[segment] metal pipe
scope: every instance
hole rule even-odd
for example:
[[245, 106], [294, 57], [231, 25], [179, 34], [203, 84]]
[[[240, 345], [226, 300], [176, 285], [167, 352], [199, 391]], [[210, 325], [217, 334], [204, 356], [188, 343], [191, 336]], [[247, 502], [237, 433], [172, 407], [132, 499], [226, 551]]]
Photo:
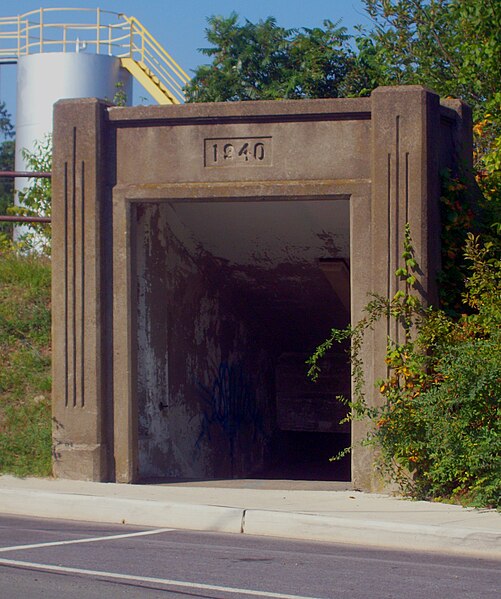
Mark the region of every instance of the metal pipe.
[[[51, 218], [47, 217], [26, 216], [4, 215], [0, 215], [0, 222], [38, 223], [51, 223]], [[10, 177], [14, 178], [18, 177], [27, 178], [51, 178], [51, 172], [37, 172], [15, 171], [0, 171], [0, 178], [5, 177], [5, 178]]]
[[100, 48], [101, 26], [101, 20], [100, 7], [95, 10], [97, 11], [96, 16], [96, 53], [100, 55]]
[[40, 172], [18, 171], [0, 171], [0, 178], [5, 177], [5, 178], [9, 177], [14, 178], [52, 178], [52, 172]]
[[19, 216], [14, 216], [0, 215], [0, 222], [10, 222], [31, 223], [29, 222], [38, 223], [51, 223], [51, 217], [41, 217]]
[[43, 26], [44, 28], [44, 10], [42, 7], [40, 10], [40, 53], [43, 53], [43, 47], [44, 41], [43, 37], [44, 31]]

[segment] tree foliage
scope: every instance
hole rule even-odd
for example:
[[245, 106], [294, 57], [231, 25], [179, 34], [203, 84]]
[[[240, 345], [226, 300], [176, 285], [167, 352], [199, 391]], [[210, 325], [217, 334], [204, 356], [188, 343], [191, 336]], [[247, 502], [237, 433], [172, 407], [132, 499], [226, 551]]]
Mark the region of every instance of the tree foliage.
[[[40, 217], [51, 217], [52, 191], [51, 180], [46, 178], [32, 178], [24, 189], [18, 193], [20, 205], [16, 208], [16, 212], [25, 216]], [[32, 223], [24, 227], [24, 231], [18, 238], [17, 245], [23, 252], [35, 252], [50, 255], [51, 251], [51, 225], [46, 223]], [[52, 168], [52, 136], [48, 134], [41, 139], [35, 142], [32, 150], [23, 149], [23, 157], [29, 170], [35, 172], [50, 172]]]
[[8, 112], [6, 106], [5, 102], [1, 101], [0, 104], [0, 136], [4, 138], [11, 139], [14, 135], [14, 128], [12, 123], [11, 116]]
[[364, 0], [368, 14], [372, 17], [374, 26], [366, 43], [365, 53], [370, 57], [374, 57], [379, 69], [376, 77], [380, 84], [389, 85], [402, 84], [422, 84], [428, 86], [444, 97], [450, 96], [462, 99], [473, 108], [475, 144], [475, 165], [478, 182], [488, 202], [488, 206], [494, 226], [501, 230], [499, 214], [501, 175], [501, 3], [497, 0]]
[[[0, 171], [9, 171], [14, 170], [14, 159], [15, 145], [13, 140], [14, 132], [14, 128], [12, 124], [11, 116], [8, 112], [4, 102], [0, 102], [0, 138], [4, 139], [0, 143]], [[13, 205], [14, 191], [14, 182], [13, 178], [0, 178], [0, 214], [5, 215], [9, 206]], [[0, 236], [8, 236], [11, 234], [12, 226], [1, 222], [0, 227]]]
[[242, 25], [234, 12], [229, 17], [213, 16], [209, 18], [206, 34], [211, 46], [201, 50], [212, 62], [198, 68], [186, 91], [188, 101], [197, 102], [273, 99], [318, 98], [367, 95], [378, 85], [424, 84], [444, 97], [451, 96], [461, 98], [474, 109], [475, 129], [476, 167], [479, 183], [486, 197], [494, 203], [500, 204], [499, 189], [501, 180], [501, 93], [499, 86], [501, 71], [501, 3], [497, 0], [364, 0], [366, 11], [374, 22], [370, 31], [359, 28], [354, 40], [338, 22], [324, 21], [323, 27], [291, 29], [280, 28], [272, 17], [254, 24], [247, 20]]
[[379, 48], [379, 58], [382, 66], [380, 75], [384, 84], [400, 84], [421, 83], [429, 86], [443, 96], [459, 97], [475, 108], [482, 110], [486, 102], [490, 101], [499, 92], [501, 33], [501, 5], [495, 0], [364, 0], [368, 14], [372, 17], [375, 26], [370, 35]]
[[292, 29], [279, 27], [272, 16], [255, 24], [247, 20], [240, 25], [237, 13], [232, 13], [229, 17], [213, 16], [209, 18], [206, 34], [211, 46], [200, 51], [212, 59], [212, 64], [200, 66], [186, 89], [187, 100], [191, 102], [338, 97], [352, 95], [354, 79], [349, 76], [356, 64], [356, 55], [350, 44], [350, 38], [345, 28], [326, 19], [323, 27]]

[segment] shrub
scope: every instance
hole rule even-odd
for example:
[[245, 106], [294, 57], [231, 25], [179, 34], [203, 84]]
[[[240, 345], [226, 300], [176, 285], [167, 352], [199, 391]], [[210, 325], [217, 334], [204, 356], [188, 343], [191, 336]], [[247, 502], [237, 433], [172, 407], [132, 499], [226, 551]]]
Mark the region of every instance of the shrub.
[[[320, 346], [310, 360], [310, 373], [314, 378], [318, 370], [318, 361], [335, 342], [348, 336], [352, 339], [351, 358], [355, 384], [354, 397], [351, 403], [352, 418], [369, 418], [374, 426], [365, 442], [379, 447], [379, 467], [387, 478], [398, 483], [403, 492], [417, 498], [454, 500], [472, 505], [500, 507], [501, 501], [501, 337], [501, 261], [499, 257], [499, 245], [489, 242], [483, 246], [471, 233], [467, 236], [465, 258], [470, 270], [463, 299], [463, 307], [473, 312], [454, 320], [443, 311], [424, 307], [412, 293], [414, 262], [409, 230], [407, 226], [404, 256], [405, 266], [395, 273], [408, 283], [408, 293], [398, 292], [392, 300], [376, 297], [367, 305], [365, 318], [355, 326], [342, 331], [333, 331], [330, 339]], [[381, 400], [378, 407], [368, 407], [363, 394], [363, 367], [359, 355], [365, 332], [383, 317], [396, 319], [405, 331], [404, 343], [397, 344], [389, 340], [385, 359], [390, 375], [376, 383]]]

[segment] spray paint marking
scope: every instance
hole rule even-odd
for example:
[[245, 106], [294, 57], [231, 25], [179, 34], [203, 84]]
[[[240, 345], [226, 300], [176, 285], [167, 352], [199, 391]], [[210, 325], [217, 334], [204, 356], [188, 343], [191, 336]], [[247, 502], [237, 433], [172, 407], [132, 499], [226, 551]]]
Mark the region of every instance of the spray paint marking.
[[265, 436], [261, 414], [257, 406], [255, 390], [250, 377], [246, 376], [240, 364], [230, 366], [227, 362], [221, 362], [216, 376], [210, 388], [199, 383], [202, 398], [208, 409], [203, 413], [201, 429], [195, 447], [199, 447], [201, 440], [206, 436], [210, 441], [211, 429], [215, 426], [220, 428], [228, 439], [230, 455], [233, 464], [234, 453], [236, 437], [241, 430], [246, 427], [252, 427], [253, 441], [260, 435]]

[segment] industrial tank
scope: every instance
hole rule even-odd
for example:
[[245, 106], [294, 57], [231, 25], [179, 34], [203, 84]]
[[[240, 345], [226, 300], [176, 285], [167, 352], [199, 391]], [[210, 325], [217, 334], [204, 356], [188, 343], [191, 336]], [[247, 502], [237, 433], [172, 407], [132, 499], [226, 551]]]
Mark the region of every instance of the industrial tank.
[[19, 57], [17, 79], [16, 142], [17, 149], [16, 166], [17, 170], [23, 170], [21, 152], [22, 148], [32, 148], [34, 140], [39, 140], [52, 130], [52, 117], [53, 105], [58, 99], [96, 97], [112, 101], [119, 89], [125, 91], [126, 103], [130, 106], [132, 98], [132, 78], [129, 72], [122, 68], [118, 57], [82, 52], [61, 52], [34, 54]]
[[[184, 101], [183, 88], [190, 78], [138, 20], [121, 13], [95, 8], [42, 8], [14, 17], [0, 17], [0, 64], [17, 64], [16, 171], [32, 170], [23, 155], [24, 150], [32, 151], [37, 140], [42, 142], [46, 134], [51, 132], [53, 104], [60, 99], [94, 97], [114, 101], [120, 91], [120, 103], [132, 105], [132, 79], [136, 79], [154, 100], [161, 104], [178, 104]], [[28, 179], [16, 179], [16, 191], [25, 189]], [[22, 229], [17, 228], [17, 237]]]
[[[113, 101], [118, 91], [128, 106], [132, 101], [132, 75], [122, 67], [118, 57], [77, 51], [79, 52], [54, 52], [28, 55], [19, 57], [18, 62], [17, 87], [16, 148], [15, 167], [17, 171], [29, 170], [22, 150], [33, 150], [35, 143], [44, 139], [52, 130], [52, 115], [54, 103], [60, 99], [94, 97]], [[28, 183], [28, 179], [18, 178], [16, 182], [16, 191], [24, 189]], [[17, 227], [16, 238], [24, 231], [24, 227]]]

